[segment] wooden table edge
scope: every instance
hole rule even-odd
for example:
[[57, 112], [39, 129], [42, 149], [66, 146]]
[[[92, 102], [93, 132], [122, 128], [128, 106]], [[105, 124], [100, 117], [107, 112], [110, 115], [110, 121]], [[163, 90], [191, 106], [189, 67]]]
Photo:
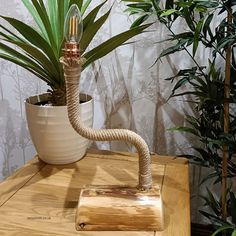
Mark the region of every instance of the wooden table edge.
[[[21, 188], [32, 178], [44, 167], [48, 164], [40, 160], [37, 155], [35, 157], [17, 170], [10, 176], [1, 183], [0, 184], [0, 207], [9, 199]], [[131, 157], [138, 157], [137, 153], [122, 152], [116, 151], [103, 150], [89, 149], [85, 156], [85, 157], [89, 158], [112, 159], [116, 159], [127, 161], [137, 161]], [[151, 154], [152, 162], [159, 164], [175, 164], [173, 165], [180, 164], [188, 164], [187, 159], [183, 158], [166, 156], [162, 156], [157, 154]], [[114, 155], [115, 157], [111, 157]]]
[[31, 160], [27, 162], [27, 163], [17, 170], [10, 176], [0, 183], [0, 207], [4, 205], [13, 195], [33, 178], [46, 164], [39, 159], [37, 155]]

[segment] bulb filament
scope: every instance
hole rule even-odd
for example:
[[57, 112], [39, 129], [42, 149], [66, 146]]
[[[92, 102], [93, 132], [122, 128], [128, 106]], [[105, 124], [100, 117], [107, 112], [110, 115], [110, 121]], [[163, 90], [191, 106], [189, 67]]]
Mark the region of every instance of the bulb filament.
[[76, 41], [76, 39], [78, 32], [78, 20], [76, 16], [72, 16], [71, 18], [70, 16], [69, 27], [69, 37], [71, 40], [72, 41]]

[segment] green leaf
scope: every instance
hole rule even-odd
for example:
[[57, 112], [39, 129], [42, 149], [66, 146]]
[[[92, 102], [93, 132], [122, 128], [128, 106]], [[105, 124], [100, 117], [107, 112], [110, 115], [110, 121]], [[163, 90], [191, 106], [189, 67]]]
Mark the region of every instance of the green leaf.
[[[224, 226], [222, 227], [221, 227], [214, 232], [211, 236], [215, 236], [221, 232], [229, 229], [233, 229], [233, 226]], [[234, 236], [234, 235], [233, 234], [233, 236]]]
[[173, 39], [174, 40], [188, 39], [192, 39], [194, 36], [194, 34], [190, 31], [182, 33], [171, 35], [171, 36]]
[[235, 231], [233, 231], [231, 236], [236, 236], [236, 229], [233, 230]]
[[124, 2], [136, 2], [137, 3], [142, 2], [146, 2], [146, 0], [121, 0]]
[[[69, 0], [65, 0], [64, 3], [64, 15], [66, 18], [66, 15], [69, 9], [70, 5], [70, 4]], [[51, 0], [47, 0], [49, 1]], [[82, 1], [83, 0], [81, 0], [81, 1]], [[80, 10], [80, 7], [79, 8]]]
[[176, 45], [170, 47], [162, 51], [160, 55], [157, 59], [156, 61], [165, 56], [175, 53], [175, 52], [183, 50], [185, 45], [187, 45], [189, 41], [189, 39], [182, 39], [178, 41]]
[[195, 56], [199, 43], [199, 39], [203, 23], [203, 20], [200, 20], [197, 24], [194, 35], [193, 48], [193, 57]]
[[[60, 46], [60, 41], [61, 39], [60, 34], [61, 34], [58, 23], [59, 23], [58, 18], [58, 12], [57, 1], [55, 1], [47, 0], [47, 4], [48, 8], [49, 17], [52, 29], [54, 40], [55, 38], [56, 46], [57, 50], [59, 50]], [[68, 0], [64, 1], [64, 7], [68, 1], [67, 1]]]
[[52, 29], [50, 22], [49, 17], [47, 14], [47, 11], [45, 6], [43, 0], [32, 0], [32, 2], [37, 12], [41, 19], [45, 29], [47, 29], [46, 30], [51, 47], [54, 49], [54, 53], [56, 53], [57, 52], [56, 47], [57, 44], [56, 44]]
[[187, 24], [192, 31], [195, 31], [195, 27], [192, 19], [191, 18], [191, 14], [187, 6], [187, 9], [186, 6], [183, 10], [184, 16], [184, 18]]
[[[28, 44], [25, 44], [21, 42], [14, 42], [14, 43], [25, 51], [27, 56], [21, 53], [2, 43], [0, 43], [0, 49], [8, 54], [9, 57], [16, 58], [19, 65], [19, 61], [23, 62], [22, 63], [21, 65], [23, 68], [26, 64], [26, 67], [31, 69], [34, 70], [37, 75], [41, 74], [43, 76], [44, 80], [51, 81], [51, 84], [56, 84], [54, 83], [60, 84], [60, 77], [59, 73], [54, 67], [50, 60], [48, 60], [46, 56], [36, 48]], [[10, 42], [12, 41], [7, 41]]]
[[124, 12], [130, 12], [129, 16], [130, 14], [130, 16], [136, 14], [142, 14], [146, 13], [143, 9], [137, 8], [129, 8], [131, 7], [127, 8]]
[[81, 51], [84, 52], [87, 48], [91, 41], [94, 37], [98, 31], [106, 21], [109, 15], [110, 15], [111, 9], [109, 11], [92, 24], [87, 27], [83, 34], [80, 44]]
[[[34, 64], [37, 66], [41, 65], [40, 66], [45, 69], [45, 72], [51, 77], [55, 78], [55, 80], [59, 79], [60, 77], [58, 68], [55, 68], [51, 61], [39, 50], [36, 48], [28, 44], [21, 42], [17, 42], [9, 40], [4, 40], [6, 41], [16, 45], [19, 47], [24, 50], [27, 55], [28, 56], [34, 59], [35, 60], [30, 60], [31, 65], [32, 64]], [[0, 47], [3, 51], [5, 49], [1, 46], [5, 44], [2, 44], [0, 42]], [[35, 61], [40, 64], [38, 65], [33, 61]], [[12, 56], [12, 52], [13, 51], [9, 52]]]
[[217, 216], [218, 215], [220, 214], [220, 206], [216, 199], [215, 198], [208, 188], [206, 188], [207, 190], [209, 202], [209, 204], [211, 208]]
[[167, 9], [169, 10], [164, 10], [162, 14], [159, 16], [162, 17], [168, 16], [174, 13], [179, 12], [175, 9]]
[[0, 24], [0, 28], [1, 28], [5, 31], [11, 35], [7, 35], [2, 32], [1, 31], [2, 36], [4, 36], [6, 38], [10, 38], [16, 40], [18, 40], [24, 42], [25, 40], [12, 32], [13, 31], [8, 30], [7, 28]]
[[217, 46], [215, 50], [214, 51], [215, 53], [220, 51], [221, 49], [226, 48], [234, 44], [235, 42], [236, 41], [234, 35], [232, 38], [228, 37], [226, 37], [221, 40], [217, 43]]
[[84, 32], [88, 26], [94, 23], [95, 20], [98, 13], [101, 8], [107, 1], [107, 0], [103, 2], [93, 9], [83, 20], [83, 24]]
[[233, 192], [230, 192], [230, 212], [232, 217], [232, 221], [235, 225], [236, 223], [236, 200], [235, 196]]
[[128, 4], [127, 6], [131, 8], [134, 8], [141, 9], [146, 12], [149, 12], [152, 7], [152, 4], [148, 3], [137, 3], [135, 4]]
[[208, 174], [203, 178], [202, 179], [199, 185], [201, 185], [207, 181], [208, 180], [219, 176], [219, 173], [217, 172], [213, 172]]
[[57, 55], [59, 59], [60, 56], [62, 43], [64, 38], [64, 27], [65, 17], [65, 13], [69, 10], [64, 8], [65, 6], [63, 2], [65, 1], [58, 0], [54, 0], [52, 1], [57, 1], [57, 9], [58, 7], [57, 14], [57, 22], [58, 38], [58, 44], [59, 50]]
[[130, 28], [134, 28], [140, 25], [147, 19], [148, 19], [149, 15], [147, 14], [145, 14], [141, 16], [135, 20], [132, 24]]
[[84, 68], [85, 68], [94, 61], [99, 59], [106, 55], [113, 50], [118, 47], [131, 38], [141, 33], [152, 24], [146, 24], [126, 31], [115, 36], [101, 44], [95, 48], [88, 52], [83, 55], [86, 59], [86, 63], [84, 64]]
[[82, 6], [81, 10], [81, 14], [84, 15], [85, 12], [90, 4], [92, 0], [87, 0], [83, 6]]
[[181, 126], [175, 126], [177, 127], [166, 129], [169, 131], [178, 131], [191, 133], [197, 136], [199, 136], [198, 132], [194, 129], [189, 127]]
[[212, 21], [214, 15], [212, 12], [207, 18], [204, 23], [203, 28], [203, 33], [206, 38], [207, 36], [207, 31], [212, 40], [213, 37], [210, 26], [210, 24]]
[[29, 71], [50, 85], [52, 85], [52, 81], [49, 80], [47, 75], [46, 75], [37, 69], [39, 69], [40, 68], [35, 67], [30, 64], [28, 64], [24, 62], [23, 62], [16, 57], [1, 53], [0, 54], [0, 58], [1, 58], [14, 63]]
[[32, 4], [30, 0], [22, 0], [23, 3], [31, 15], [38, 26], [42, 35], [45, 39], [49, 39], [48, 38], [47, 32], [41, 18], [40, 17], [34, 6]]
[[[68, 10], [70, 7], [71, 6], [74, 4], [76, 4], [80, 10], [80, 12], [83, 4], [83, 0], [70, 0], [69, 3]], [[69, 0], [65, 0], [67, 1]]]
[[166, 9], [170, 9], [174, 7], [174, 1], [172, 0], [166, 0], [165, 10]]
[[21, 35], [33, 45], [34, 45], [42, 50], [51, 60], [55, 66], [57, 65], [58, 61], [56, 57], [55, 56], [54, 52], [51, 47], [45, 39], [36, 31], [33, 28], [22, 22], [13, 18], [1, 16], [0, 17], [4, 19], [14, 27]]
[[211, 221], [214, 222], [215, 225], [219, 224], [225, 226], [227, 226], [225, 222], [223, 221], [218, 217], [212, 214], [205, 212], [201, 210], [199, 210], [199, 212]]
[[184, 85], [188, 82], [189, 82], [190, 78], [188, 77], [184, 77], [177, 82], [172, 90], [172, 94], [174, 94], [176, 90]]

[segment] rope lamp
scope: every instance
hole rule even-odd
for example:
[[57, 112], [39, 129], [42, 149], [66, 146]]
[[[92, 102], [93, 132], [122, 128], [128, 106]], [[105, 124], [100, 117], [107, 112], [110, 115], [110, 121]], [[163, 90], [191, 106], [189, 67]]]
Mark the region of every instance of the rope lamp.
[[[151, 230], [163, 228], [162, 204], [159, 189], [152, 188], [151, 161], [149, 150], [147, 145], [141, 137], [132, 131], [124, 129], [101, 129], [97, 130], [85, 126], [80, 118], [80, 111], [79, 107], [80, 101], [79, 96], [80, 92], [79, 90], [81, 70], [84, 60], [80, 56], [78, 40], [82, 37], [77, 33], [81, 32], [81, 16], [79, 10], [76, 5], [72, 5], [68, 13], [66, 21], [65, 32], [67, 41], [65, 45], [64, 54], [60, 61], [63, 66], [66, 85], [68, 117], [73, 128], [83, 137], [90, 140], [99, 141], [124, 141], [133, 144], [137, 149], [139, 156], [139, 181], [138, 186], [132, 188], [112, 186], [91, 186], [82, 190], [79, 202], [76, 221], [76, 226], [77, 230], [138, 230], [136, 226], [139, 221], [131, 223], [127, 223], [127, 216], [121, 226], [114, 221], [116, 217], [112, 220], [114, 224], [106, 223], [107, 217], [104, 215], [109, 214], [110, 210], [114, 207], [113, 214], [116, 208], [117, 197], [121, 200], [121, 208], [127, 209], [139, 206], [145, 210], [146, 214], [156, 217], [150, 224], [148, 228]], [[145, 196], [150, 198], [149, 205], [145, 205], [140, 199]], [[104, 207], [104, 201], [112, 203], [110, 207]], [[125, 196], [131, 198], [125, 204]], [[91, 214], [93, 208], [96, 208], [96, 214]], [[138, 218], [137, 212], [133, 214]], [[103, 221], [101, 215], [104, 216]]]

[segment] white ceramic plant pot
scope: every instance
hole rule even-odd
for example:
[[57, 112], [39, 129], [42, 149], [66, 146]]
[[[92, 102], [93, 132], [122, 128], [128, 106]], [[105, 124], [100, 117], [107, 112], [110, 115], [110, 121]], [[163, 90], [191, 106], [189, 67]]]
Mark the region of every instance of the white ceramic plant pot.
[[[29, 130], [32, 140], [37, 152], [39, 157], [45, 162], [51, 164], [66, 164], [75, 162], [79, 160], [84, 156], [89, 145], [90, 141], [81, 137], [72, 127], [69, 121], [67, 114], [67, 106], [50, 106], [36, 105], [39, 103], [46, 102], [48, 99], [48, 94], [43, 94], [41, 95], [33, 96], [28, 98], [25, 102], [26, 114], [28, 125]], [[83, 94], [80, 94], [80, 99], [83, 103], [80, 104], [82, 122], [83, 121], [87, 126], [92, 127], [93, 123], [93, 100], [91, 96]]]

